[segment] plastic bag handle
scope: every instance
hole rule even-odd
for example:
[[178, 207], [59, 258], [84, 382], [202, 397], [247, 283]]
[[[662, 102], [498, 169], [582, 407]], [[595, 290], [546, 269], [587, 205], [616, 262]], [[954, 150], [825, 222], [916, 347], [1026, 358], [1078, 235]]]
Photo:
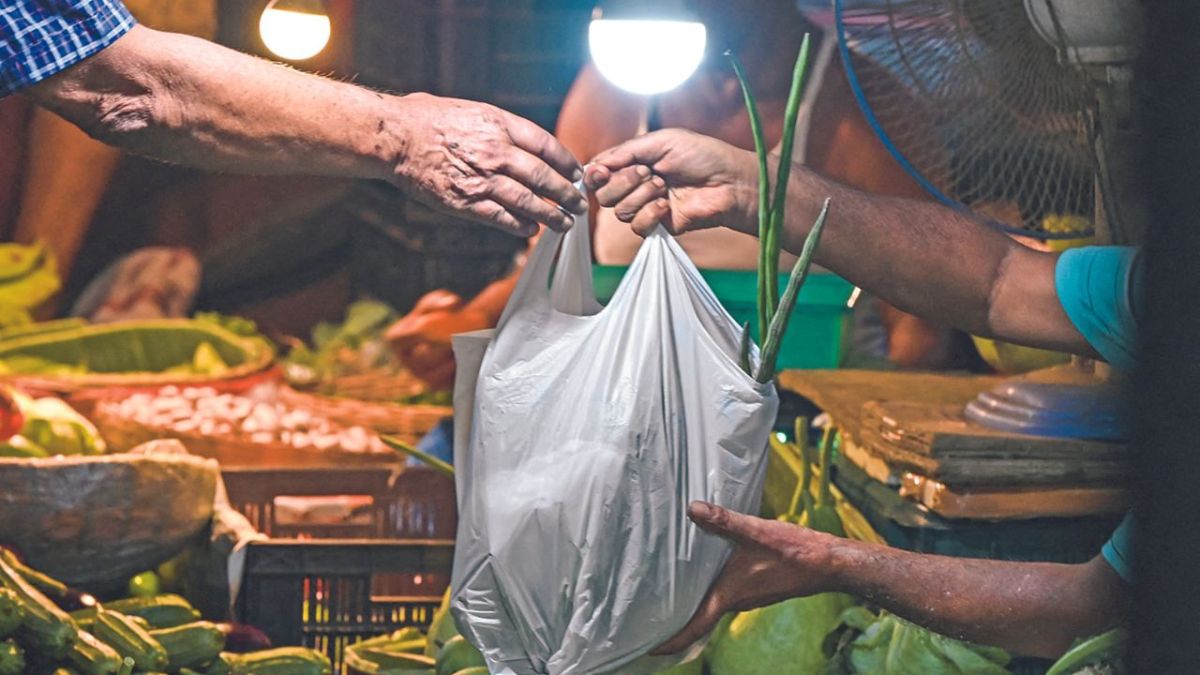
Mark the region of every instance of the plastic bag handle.
[[[530, 257], [498, 324], [501, 329], [512, 314], [523, 308], [544, 308], [549, 307], [566, 314], [585, 316], [597, 313], [601, 308], [593, 289], [589, 214], [577, 216], [574, 226], [565, 234], [547, 230], [542, 235]], [[582, 182], [575, 186], [586, 195]]]

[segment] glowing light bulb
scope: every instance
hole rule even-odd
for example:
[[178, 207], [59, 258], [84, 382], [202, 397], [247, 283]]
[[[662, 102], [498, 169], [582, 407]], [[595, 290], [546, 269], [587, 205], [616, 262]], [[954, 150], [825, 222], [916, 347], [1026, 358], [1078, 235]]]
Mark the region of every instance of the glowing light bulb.
[[589, 27], [589, 46], [592, 58], [601, 74], [617, 86], [633, 93], [644, 95], [659, 94], [678, 87], [692, 75], [703, 60], [707, 38], [705, 25], [694, 21], [649, 19], [608, 19], [600, 18], [592, 21]]
[[331, 35], [331, 22], [320, 1], [286, 0], [273, 0], [264, 10], [259, 20], [259, 31], [263, 42], [272, 53], [286, 60], [297, 61], [311, 58], [323, 50], [328, 43]]

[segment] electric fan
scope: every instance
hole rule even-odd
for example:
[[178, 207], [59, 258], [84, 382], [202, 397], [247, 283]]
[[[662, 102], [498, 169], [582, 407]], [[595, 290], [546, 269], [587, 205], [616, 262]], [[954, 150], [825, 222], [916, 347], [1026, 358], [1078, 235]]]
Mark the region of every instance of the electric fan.
[[[866, 0], [833, 0], [839, 45], [851, 87], [868, 121], [895, 159], [934, 197], [952, 207], [969, 210], [1005, 232], [1047, 241], [1093, 237], [1108, 243], [1133, 243], [1144, 228], [1144, 209], [1130, 176], [1136, 132], [1130, 112], [1129, 87], [1141, 24], [1138, 0]], [[1071, 384], [1032, 379], [1011, 381], [968, 405], [965, 415], [972, 421], [1013, 432], [1115, 439], [1124, 435], [1123, 417], [1114, 385], [1070, 375]]]
[[901, 165], [934, 196], [945, 203], [973, 210], [1006, 231], [1047, 239], [1089, 237], [1103, 215], [1115, 231], [1137, 232], [1137, 224], [1124, 222], [1131, 210], [1115, 202], [1129, 200], [1129, 190], [1119, 188], [1125, 160], [1117, 136], [1129, 126], [1127, 86], [1140, 23], [1136, 0], [878, 0], [870, 3], [835, 0], [835, 16], [842, 55], [853, 90], [869, 122]]

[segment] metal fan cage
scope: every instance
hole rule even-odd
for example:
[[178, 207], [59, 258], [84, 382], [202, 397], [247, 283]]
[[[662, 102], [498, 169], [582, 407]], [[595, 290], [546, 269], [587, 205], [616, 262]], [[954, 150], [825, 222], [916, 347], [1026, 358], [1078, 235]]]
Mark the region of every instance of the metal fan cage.
[[922, 186], [943, 203], [972, 211], [1003, 231], [1043, 239], [1062, 239], [1092, 236], [1094, 229], [1096, 97], [1090, 78], [1078, 66], [1060, 63], [1054, 48], [1039, 37], [1020, 0], [882, 0], [848, 9], [842, 0], [835, 0], [835, 17], [841, 53], [853, 91], [870, 124], [896, 159]]

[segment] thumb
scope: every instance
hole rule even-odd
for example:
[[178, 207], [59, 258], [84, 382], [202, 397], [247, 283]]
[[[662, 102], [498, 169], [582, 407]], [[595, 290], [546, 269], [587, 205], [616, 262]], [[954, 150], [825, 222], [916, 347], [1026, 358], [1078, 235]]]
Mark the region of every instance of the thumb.
[[762, 520], [726, 509], [720, 506], [701, 501], [694, 501], [689, 505], [688, 512], [689, 518], [705, 531], [744, 545], [754, 545], [758, 543], [758, 535], [762, 529]]

